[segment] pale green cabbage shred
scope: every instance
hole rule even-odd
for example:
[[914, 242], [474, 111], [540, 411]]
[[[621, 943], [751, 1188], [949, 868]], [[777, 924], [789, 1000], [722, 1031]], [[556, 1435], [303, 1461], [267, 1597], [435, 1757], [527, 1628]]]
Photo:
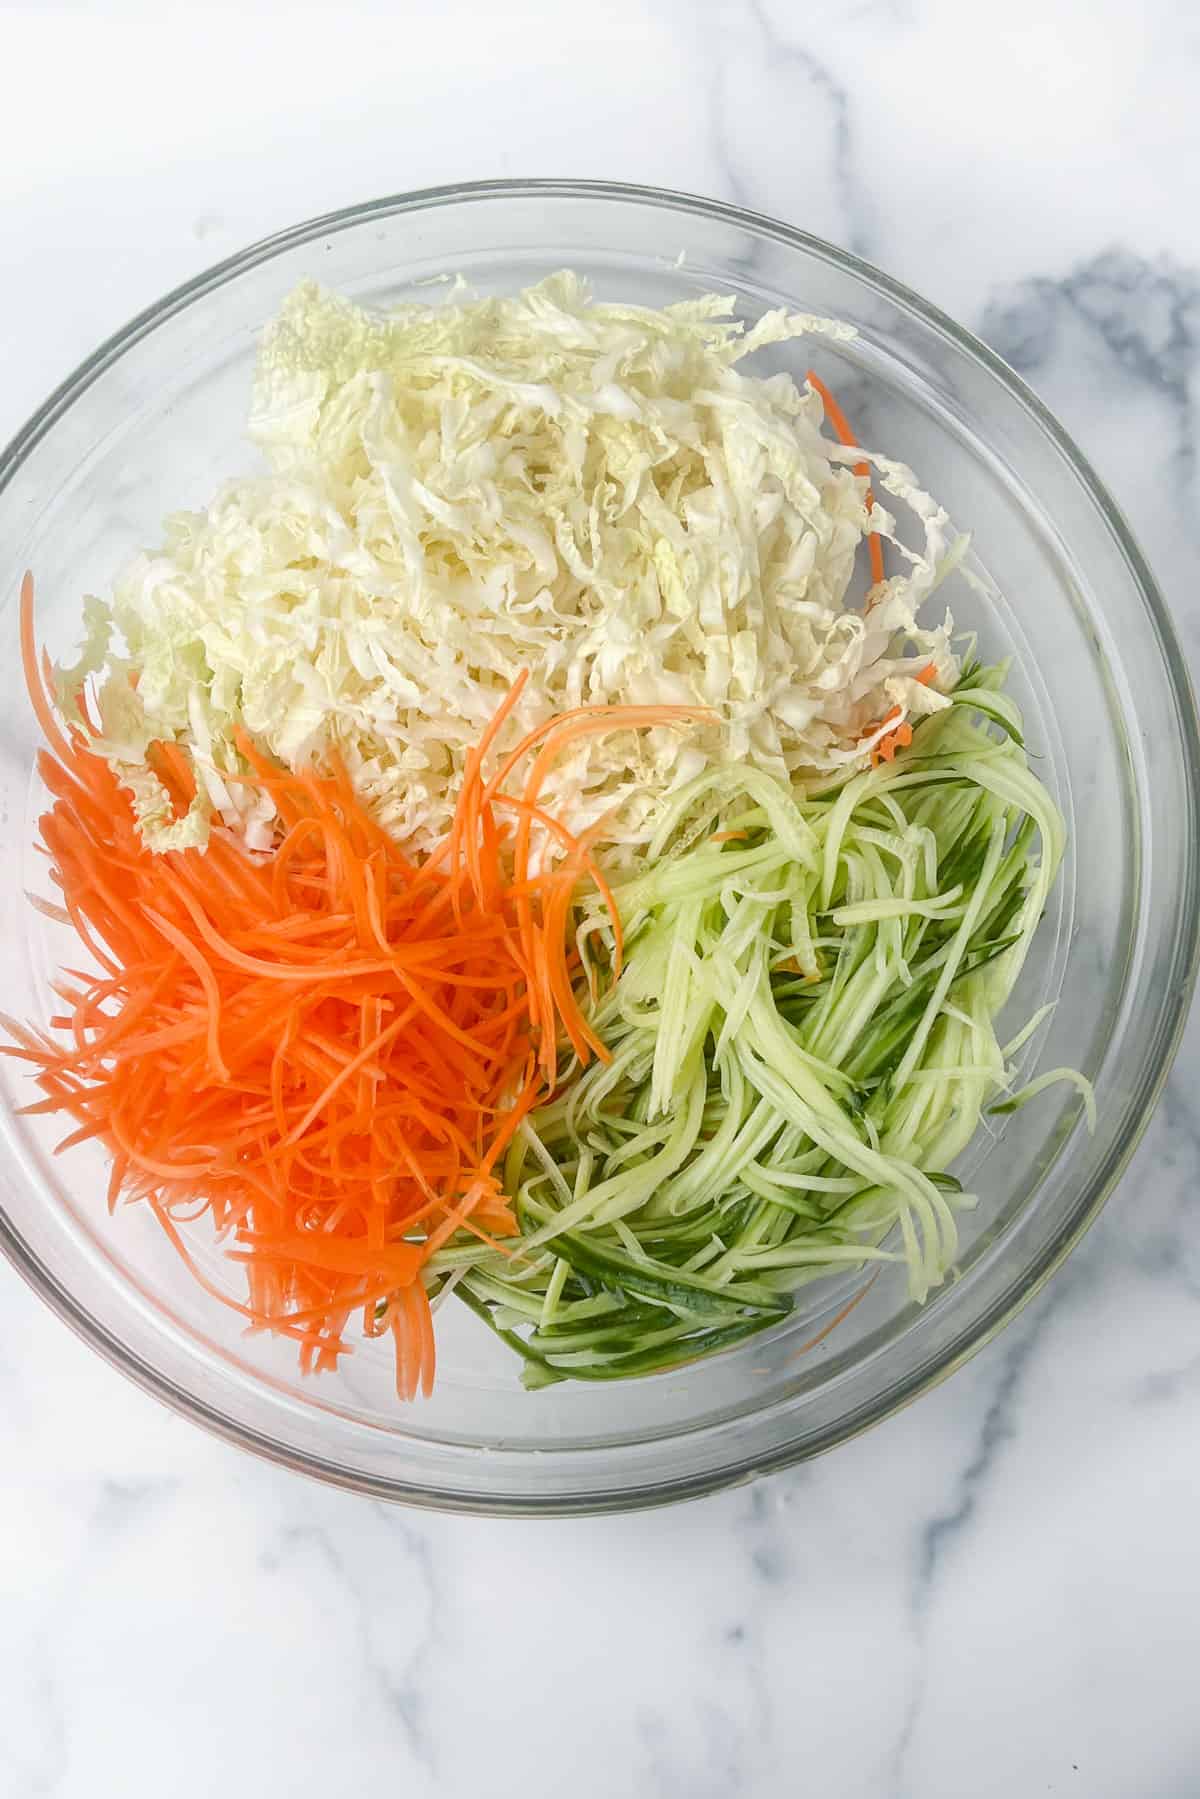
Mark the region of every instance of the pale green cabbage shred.
[[[83, 656], [58, 678], [64, 703], [84, 673], [101, 673], [102, 748], [131, 788], [146, 841], [157, 849], [204, 843], [215, 818], [258, 850], [275, 839], [270, 799], [227, 778], [244, 770], [233, 735], [243, 725], [272, 756], [297, 769], [336, 746], [375, 813], [400, 839], [427, 850], [447, 829], [468, 751], [523, 667], [532, 673], [500, 748], [560, 709], [591, 703], [698, 703], [716, 710], [715, 726], [592, 738], [564, 756], [545, 787], [546, 803], [576, 830], [617, 806], [617, 848], [647, 842], [660, 798], [718, 762], [829, 777], [864, 762], [886, 719], [918, 718], [944, 706], [955, 672], [949, 616], [927, 629], [917, 612], [962, 550], [945, 514], [903, 465], [872, 455], [875, 506], [849, 452], [825, 436], [819, 395], [787, 374], [745, 375], [736, 365], [752, 353], [811, 333], [847, 341], [851, 328], [805, 315], [769, 312], [747, 331], [727, 298], [709, 296], [657, 310], [596, 302], [581, 279], [564, 271], [513, 297], [466, 298], [458, 285], [437, 301], [374, 314], [305, 282], [263, 337], [248, 430], [268, 469], [226, 484], [205, 510], [171, 516], [160, 546], [135, 558], [106, 602], [89, 599]], [[204, 779], [196, 804], [178, 821], [145, 759], [154, 739], [184, 744]], [[857, 552], [868, 529], [896, 544], [892, 575], [864, 607], [849, 602]], [[915, 524], [913, 546], [900, 544], [891, 501], [903, 503]], [[911, 671], [933, 661], [937, 684], [917, 684]]]

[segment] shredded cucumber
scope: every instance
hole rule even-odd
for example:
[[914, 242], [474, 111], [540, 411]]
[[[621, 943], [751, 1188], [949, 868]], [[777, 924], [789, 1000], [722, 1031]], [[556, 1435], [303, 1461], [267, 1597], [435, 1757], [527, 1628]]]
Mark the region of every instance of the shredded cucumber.
[[[523, 1123], [503, 1170], [522, 1233], [505, 1254], [456, 1242], [434, 1258], [433, 1269], [523, 1357], [525, 1384], [610, 1379], [662, 1370], [727, 1347], [781, 1321], [800, 1283], [885, 1260], [905, 1263], [911, 1295], [920, 1302], [951, 1272], [957, 1252], [956, 1210], [971, 1201], [947, 1171], [1012, 1073], [994, 1027], [1028, 950], [1061, 860], [1065, 830], [1052, 798], [1027, 765], [1017, 707], [1002, 691], [1003, 669], [967, 670], [951, 707], [922, 722], [906, 754], [811, 797], [789, 792], [751, 768], [710, 768], [665, 806], [644, 869], [614, 888], [626, 939], [625, 968], [611, 980], [612, 931], [599, 897], [584, 899], [577, 942], [602, 992], [591, 1017], [612, 1058], [576, 1072], [560, 1096]], [[990, 1109], [1013, 1107], [1054, 1080], [1081, 1078], [1055, 1071]]]

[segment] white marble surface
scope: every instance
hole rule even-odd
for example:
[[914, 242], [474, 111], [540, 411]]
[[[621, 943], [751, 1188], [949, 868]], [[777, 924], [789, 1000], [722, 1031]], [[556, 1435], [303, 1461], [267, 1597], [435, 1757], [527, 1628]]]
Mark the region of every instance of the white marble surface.
[[[278, 1792], [300, 1799], [392, 1791], [413, 1799], [565, 1793], [576, 1799], [764, 1799], [793, 1794], [833, 1799], [1177, 1799], [1200, 1793], [1200, 1100], [1200, 1034], [1192, 1030], [1163, 1105], [1118, 1195], [1067, 1269], [1016, 1326], [949, 1384], [868, 1437], [803, 1471], [669, 1512], [597, 1521], [507, 1524], [411, 1515], [321, 1489], [240, 1456], [159, 1409], [75, 1342], [5, 1268], [0, 1283], [0, 1796], [103, 1799]], [[1199, 22], [1190, 0], [1008, 0], [1002, 8], [960, 0], [510, 0], [365, 7], [0, 6], [5, 92], [0, 114], [0, 434], [5, 435], [94, 342], [171, 284], [269, 229], [369, 195], [467, 176], [556, 173], [641, 179], [739, 199], [853, 246], [975, 326], [1020, 367], [1092, 454], [1143, 536], [1192, 651], [1200, 654], [1195, 406], [1200, 379]]]

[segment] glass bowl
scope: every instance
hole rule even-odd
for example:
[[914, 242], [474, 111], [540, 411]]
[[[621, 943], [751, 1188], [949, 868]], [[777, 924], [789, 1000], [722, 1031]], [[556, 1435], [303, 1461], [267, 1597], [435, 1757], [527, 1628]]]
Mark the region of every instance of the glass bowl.
[[[156, 541], [165, 512], [205, 503], [222, 479], [255, 466], [244, 428], [257, 333], [296, 282], [309, 275], [374, 305], [430, 295], [430, 279], [459, 271], [480, 291], [510, 291], [564, 265], [586, 274], [599, 295], [657, 305], [712, 289], [734, 293], [746, 318], [779, 305], [848, 319], [859, 332], [850, 344], [787, 345], [759, 356], [758, 368], [802, 372], [814, 356], [866, 440], [910, 463], [974, 539], [974, 580], [946, 587], [959, 627], [976, 631], [986, 659], [1009, 655], [1031, 747], [1069, 822], [1071, 851], [1011, 1007], [1014, 1028], [1047, 999], [1058, 1003], [1024, 1053], [1024, 1073], [1070, 1063], [1094, 1081], [1100, 1121], [1089, 1136], [1074, 1092], [1060, 1086], [975, 1140], [958, 1170], [981, 1201], [964, 1219], [957, 1277], [919, 1309], [894, 1269], [819, 1347], [805, 1348], [846, 1299], [846, 1280], [808, 1287], [787, 1325], [717, 1359], [637, 1382], [523, 1391], [516, 1362], [463, 1307], [442, 1311], [438, 1385], [432, 1401], [401, 1407], [386, 1344], [362, 1343], [338, 1375], [302, 1380], [286, 1343], [241, 1334], [239, 1321], [188, 1277], [144, 1207], [106, 1214], [104, 1158], [86, 1147], [54, 1159], [55, 1121], [14, 1116], [31, 1089], [19, 1063], [3, 1060], [0, 1244], [24, 1276], [87, 1340], [147, 1389], [222, 1435], [282, 1463], [379, 1496], [479, 1512], [563, 1512], [629, 1507], [696, 1493], [824, 1450], [892, 1412], [974, 1352], [1037, 1290], [1096, 1214], [1129, 1156], [1166, 1074], [1188, 1004], [1197, 957], [1197, 725], [1183, 661], [1155, 583], [1113, 503], [1062, 429], [1008, 368], [937, 310], [857, 259], [788, 227], [717, 203], [649, 189], [552, 181], [483, 183], [390, 198], [298, 226], [218, 265], [134, 320], [52, 395], [0, 459], [0, 578], [5, 656], [0, 734], [0, 980], [8, 1013], [45, 1021], [55, 967], [79, 953], [25, 898], [45, 877], [32, 845], [43, 794], [32, 771], [36, 734], [16, 665], [16, 591], [26, 565], [37, 575], [40, 632], [56, 655], [76, 642], [83, 592], [104, 589], [128, 554]], [[208, 1242], [196, 1254], [207, 1276], [235, 1292], [238, 1274]]]

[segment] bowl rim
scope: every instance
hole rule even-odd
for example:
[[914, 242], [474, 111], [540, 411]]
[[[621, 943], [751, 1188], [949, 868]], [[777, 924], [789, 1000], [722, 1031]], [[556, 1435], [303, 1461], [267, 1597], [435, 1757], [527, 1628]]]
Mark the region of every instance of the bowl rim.
[[[942, 1382], [994, 1337], [1042, 1288], [1092, 1224], [1123, 1174], [1154, 1111], [1178, 1049], [1200, 967], [1200, 904], [1185, 910], [1191, 924], [1175, 955], [1176, 973], [1164, 1001], [1139, 1109], [1085, 1188], [1067, 1221], [1036, 1259], [967, 1330], [950, 1353], [809, 1439], [643, 1487], [541, 1497], [488, 1495], [422, 1486], [363, 1472], [290, 1447], [179, 1387], [86, 1310], [23, 1239], [0, 1204], [0, 1249], [27, 1283], [83, 1341], [143, 1390], [219, 1438], [283, 1467], [365, 1495], [430, 1509], [489, 1515], [567, 1515], [645, 1508], [693, 1497], [807, 1460], [865, 1431]], [[1194, 900], [1199, 882], [1195, 827], [1200, 808], [1200, 726], [1190, 674], [1161, 590], [1123, 514], [1073, 438], [1027, 383], [984, 342], [938, 307], [860, 256], [763, 213], [723, 201], [655, 186], [600, 180], [516, 177], [461, 182], [396, 193], [315, 216], [255, 241], [174, 288], [100, 343], [53, 391], [0, 452], [0, 495], [26, 460], [87, 388], [153, 331], [227, 282], [288, 250], [379, 218], [489, 200], [544, 198], [629, 202], [743, 228], [819, 258], [882, 293], [944, 336], [1006, 389], [1053, 443], [1100, 512], [1126, 561], [1158, 638], [1184, 749], [1192, 852], [1184, 876]]]

